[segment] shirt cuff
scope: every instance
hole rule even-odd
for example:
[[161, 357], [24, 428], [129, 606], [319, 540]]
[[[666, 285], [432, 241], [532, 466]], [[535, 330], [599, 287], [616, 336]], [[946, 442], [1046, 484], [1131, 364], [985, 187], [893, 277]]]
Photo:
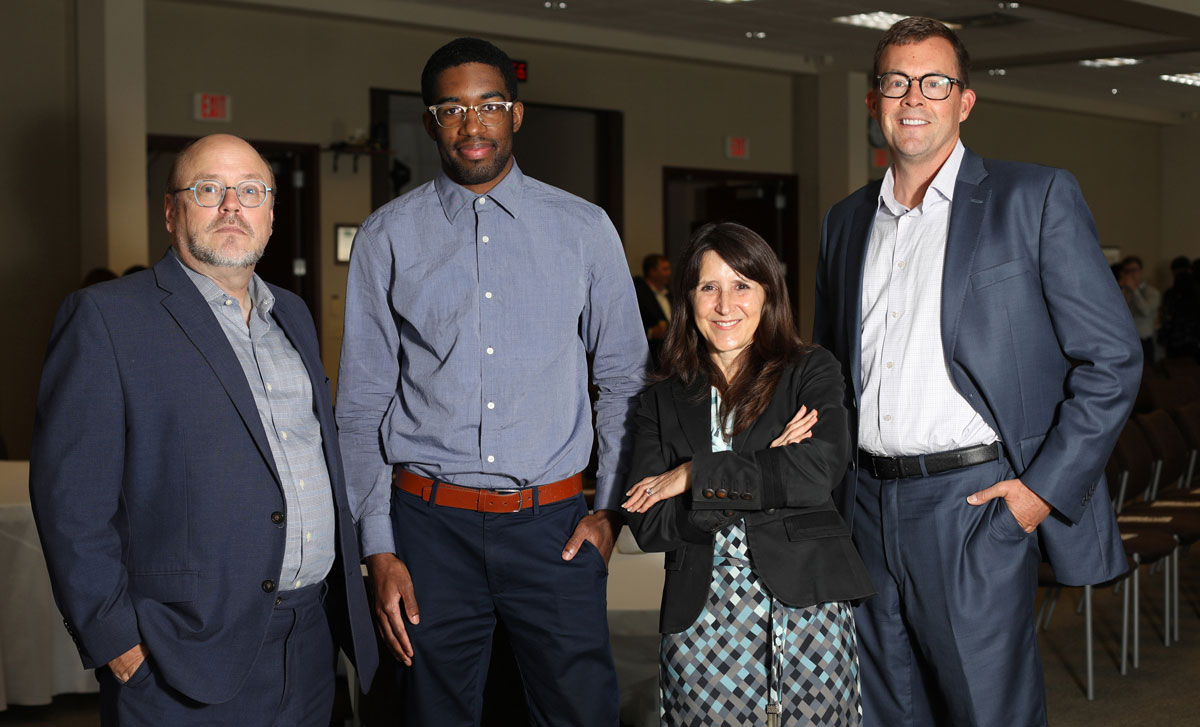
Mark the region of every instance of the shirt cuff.
[[358, 526], [361, 554], [364, 559], [368, 556], [380, 553], [395, 553], [395, 544], [390, 515], [386, 514], [367, 515], [358, 521]]

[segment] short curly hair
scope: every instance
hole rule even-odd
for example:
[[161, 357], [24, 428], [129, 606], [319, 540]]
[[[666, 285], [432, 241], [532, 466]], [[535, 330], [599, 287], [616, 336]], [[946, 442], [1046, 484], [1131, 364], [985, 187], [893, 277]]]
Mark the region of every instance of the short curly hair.
[[437, 79], [443, 71], [463, 64], [478, 63], [493, 66], [499, 71], [504, 82], [509, 101], [516, 101], [518, 96], [518, 83], [515, 69], [511, 58], [503, 51], [488, 41], [476, 38], [462, 37], [447, 43], [433, 53], [428, 60], [421, 74], [421, 91], [424, 105], [428, 106], [436, 103], [435, 90]]

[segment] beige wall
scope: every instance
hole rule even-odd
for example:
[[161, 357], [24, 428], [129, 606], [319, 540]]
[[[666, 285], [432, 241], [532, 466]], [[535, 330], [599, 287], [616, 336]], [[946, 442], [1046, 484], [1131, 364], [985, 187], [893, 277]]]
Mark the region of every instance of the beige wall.
[[82, 277], [78, 214], [80, 196], [76, 137], [74, 1], [70, 0], [40, 0], [36, 2], [6, 3], [0, 19], [0, 62], [7, 71], [4, 83], [4, 110], [0, 115], [0, 215], [5, 229], [0, 256], [0, 431], [13, 458], [28, 457], [37, 382], [54, 311], [65, 294], [77, 286]]
[[1164, 128], [1161, 135], [1161, 199], [1160, 204], [1161, 226], [1161, 247], [1154, 268], [1163, 270], [1163, 281], [1167, 283], [1170, 259], [1183, 254], [1193, 260], [1200, 256], [1200, 225], [1197, 221], [1197, 211], [1200, 205], [1200, 122], [1184, 125]]
[[[147, 102], [149, 133], [194, 135], [218, 130], [212, 124], [190, 121], [192, 92], [222, 92], [234, 96], [233, 122], [219, 128], [250, 138], [329, 144], [368, 124], [369, 88], [419, 91], [419, 74], [428, 55], [453, 35], [390, 25], [235, 8], [152, 1], [147, 3]], [[526, 101], [617, 110], [624, 114], [625, 242], [629, 259], [638, 262], [646, 253], [661, 249], [661, 168], [671, 166], [792, 172], [791, 80], [788, 74], [719, 68], [709, 65], [500, 39], [493, 39], [512, 56], [529, 62], [530, 79], [519, 91]], [[364, 165], [355, 176], [344, 163], [335, 174], [325, 154], [321, 174], [321, 252], [323, 357], [331, 374], [336, 370], [341, 328], [341, 300], [347, 269], [332, 264], [332, 223], [361, 219], [369, 213], [369, 176]], [[725, 135], [750, 136], [754, 157], [748, 161], [729, 161], [722, 156]], [[236, 60], [251, 48], [268, 64], [259, 78], [238, 71], [245, 66]], [[224, 60], [207, 66], [193, 62], [200, 56]]]

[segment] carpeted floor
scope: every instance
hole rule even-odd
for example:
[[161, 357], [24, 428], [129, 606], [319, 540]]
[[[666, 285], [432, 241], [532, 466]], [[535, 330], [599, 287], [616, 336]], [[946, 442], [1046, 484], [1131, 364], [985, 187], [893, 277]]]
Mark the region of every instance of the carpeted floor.
[[[1054, 727], [1115, 727], [1141, 723], [1158, 727], [1195, 727], [1200, 721], [1200, 623], [1200, 554], [1182, 559], [1181, 641], [1165, 648], [1162, 641], [1162, 574], [1149, 575], [1143, 567], [1141, 602], [1141, 666], [1126, 676], [1119, 675], [1121, 596], [1108, 589], [1095, 593], [1095, 701], [1085, 699], [1084, 617], [1073, 610], [1083, 591], [1066, 591], [1056, 609], [1049, 631], [1042, 634], [1040, 640], [1046, 677], [1050, 724]], [[0, 715], [0, 727], [26, 727], [49, 725], [60, 727], [97, 727], [97, 698], [93, 695], [62, 695], [52, 705], [40, 707], [11, 707]]]

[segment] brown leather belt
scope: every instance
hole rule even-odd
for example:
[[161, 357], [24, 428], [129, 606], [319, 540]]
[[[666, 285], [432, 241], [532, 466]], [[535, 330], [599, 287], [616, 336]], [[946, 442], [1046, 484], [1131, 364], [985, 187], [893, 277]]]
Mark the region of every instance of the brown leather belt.
[[[562, 480], [530, 488], [497, 490], [464, 487], [438, 481], [436, 491], [435, 505], [491, 513], [510, 513], [533, 507], [535, 490], [538, 505], [546, 505], [564, 500], [582, 492], [582, 479], [580, 473]], [[417, 475], [397, 467], [394, 474], [394, 484], [400, 490], [420, 497], [428, 503], [435, 484], [433, 480]]]

